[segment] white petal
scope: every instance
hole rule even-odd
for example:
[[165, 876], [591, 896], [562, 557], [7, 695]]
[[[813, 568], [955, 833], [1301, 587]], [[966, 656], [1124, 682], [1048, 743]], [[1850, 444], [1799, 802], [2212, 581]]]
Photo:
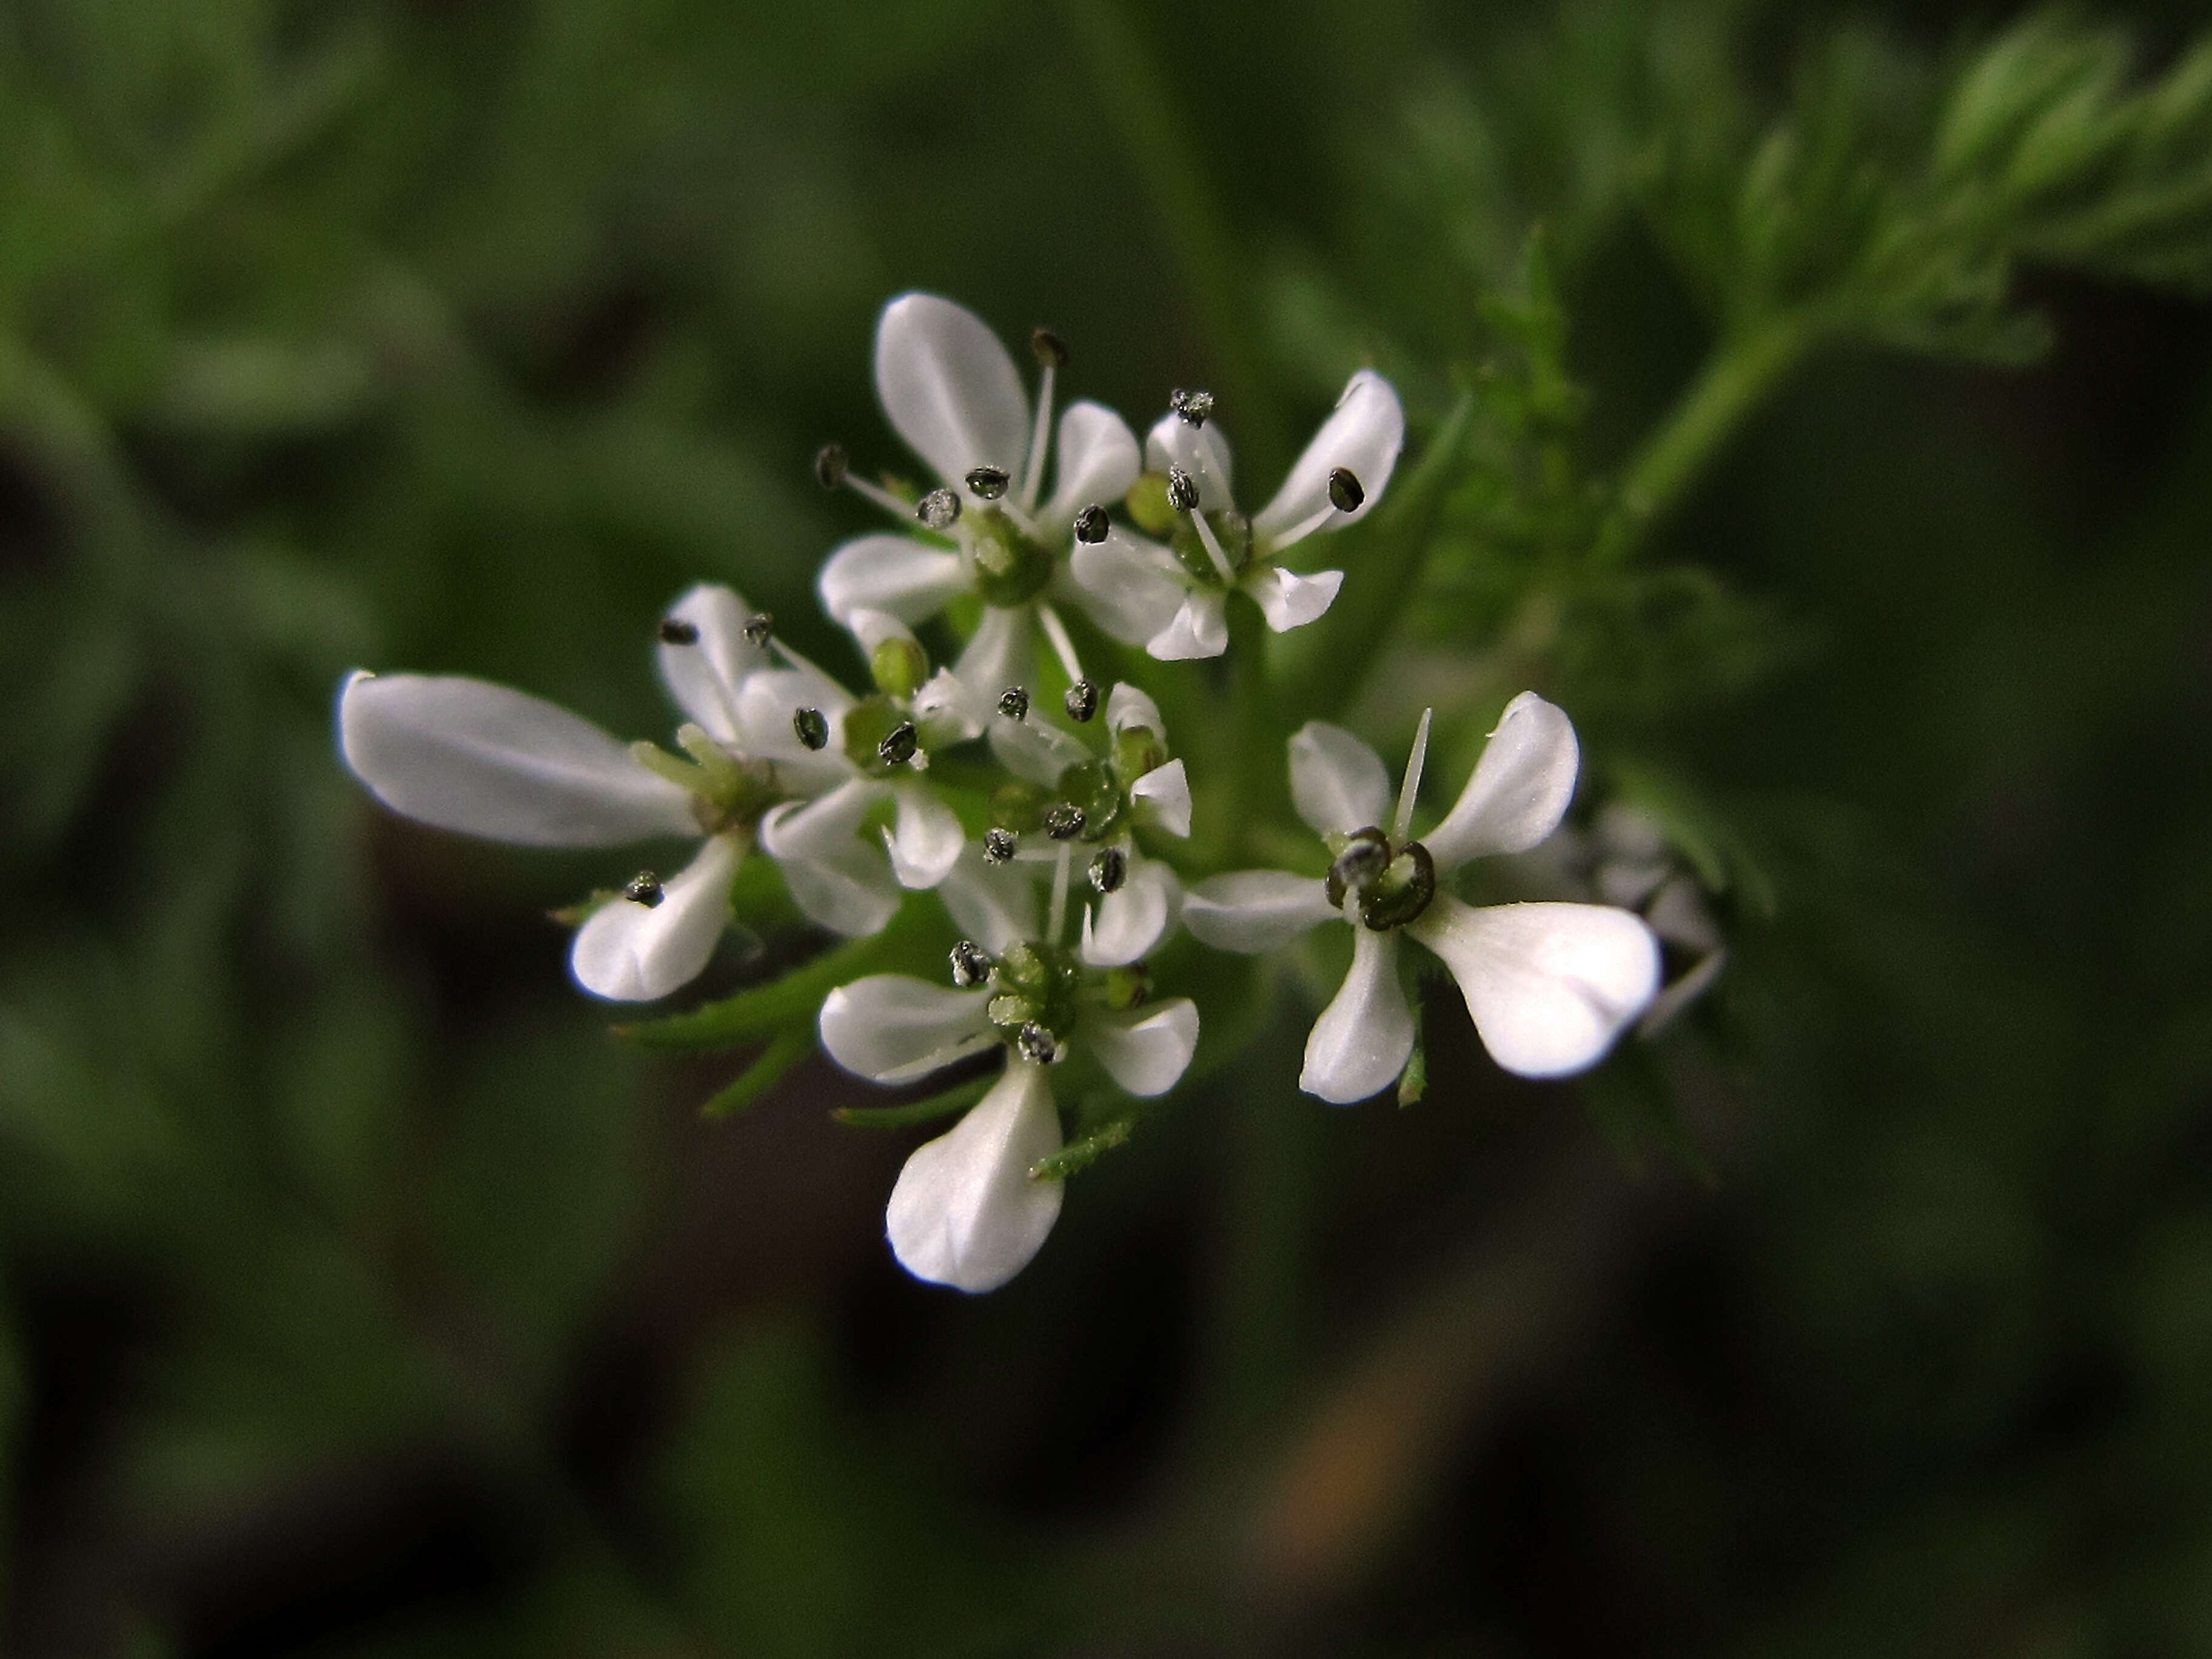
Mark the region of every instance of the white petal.
[[1075, 544], [1068, 570], [1074, 589], [1085, 611], [1103, 630], [1124, 644], [1143, 645], [1171, 624], [1183, 603], [1186, 590], [1171, 552], [1116, 526], [1098, 544]]
[[872, 609], [887, 612], [911, 624], [934, 615], [952, 598], [966, 591], [971, 583], [963, 556], [955, 550], [934, 547], [902, 535], [876, 532], [844, 544], [834, 550], [820, 573], [817, 586], [826, 612], [843, 626], [855, 610]]
[[980, 846], [970, 843], [936, 890], [957, 929], [988, 951], [997, 956], [1013, 944], [1036, 937], [1038, 922], [1034, 865], [990, 865], [982, 856]]
[[896, 798], [896, 827], [885, 836], [893, 870], [902, 886], [917, 890], [933, 888], [944, 879], [959, 857], [965, 838], [958, 817], [921, 782], [903, 782], [893, 787]]
[[994, 720], [989, 729], [990, 747], [1000, 763], [1019, 777], [1049, 788], [1054, 787], [1066, 768], [1093, 758], [1089, 750], [1068, 733], [1034, 714], [1021, 722], [1001, 718]]
[[1149, 953], [1171, 928], [1181, 905], [1180, 885], [1171, 869], [1162, 862], [1142, 860], [1132, 852], [1124, 884], [1116, 891], [1099, 896], [1093, 912], [1085, 914], [1080, 953], [1085, 963], [1095, 967], [1114, 967], [1135, 962]]
[[1147, 653], [1158, 660], [1182, 660], [1219, 656], [1225, 651], [1228, 641], [1223, 595], [1213, 591], [1197, 591], [1188, 593], [1173, 620], [1145, 644]]
[[1109, 506], [1123, 498], [1139, 477], [1141, 466], [1136, 438], [1118, 414], [1096, 402], [1080, 401], [1069, 404], [1060, 418], [1056, 449], [1057, 460], [1054, 493], [1042, 513], [1048, 539], [1058, 543], [1071, 536], [1074, 517], [1088, 505]]
[[659, 836], [697, 834], [688, 792], [638, 765], [627, 746], [592, 724], [550, 703], [497, 684], [465, 678], [355, 672], [342, 688], [337, 714], [341, 750], [347, 763], [379, 800], [396, 812], [435, 827], [531, 847], [607, 847]]
[[1028, 403], [1012, 359], [995, 335], [973, 312], [937, 295], [911, 292], [889, 302], [878, 323], [873, 364], [878, 394], [892, 426], [947, 483], [959, 489], [969, 470], [993, 465], [1018, 478], [1022, 472], [1030, 436]]
[[818, 1028], [824, 1050], [843, 1068], [880, 1083], [902, 1083], [924, 1077], [997, 1041], [987, 1015], [991, 993], [987, 988], [964, 991], [932, 984], [912, 975], [887, 974], [867, 976], [830, 992], [819, 1012]]
[[1160, 418], [1146, 438], [1146, 464], [1151, 470], [1163, 473], [1176, 466], [1189, 473], [1200, 486], [1200, 507], [1208, 513], [1233, 507], [1231, 451], [1227, 440], [1218, 423], [1209, 419], [1202, 427], [1194, 427], [1173, 412]]
[[1164, 736], [1166, 726], [1155, 701], [1139, 688], [1125, 682], [1117, 682], [1109, 692], [1106, 709], [1108, 729], [1117, 735], [1127, 730], [1142, 728]]
[[1290, 771], [1294, 805], [1301, 818], [1319, 834], [1346, 834], [1364, 827], [1386, 825], [1391, 802], [1391, 782], [1382, 763], [1370, 746], [1344, 728], [1319, 721], [1307, 723], [1289, 741]]
[[976, 630], [953, 667], [959, 682], [994, 708], [999, 696], [1010, 686], [1034, 686], [1036, 620], [1032, 607], [1026, 605], [1010, 608], [987, 606]]
[[1666, 883], [1674, 872], [1674, 866], [1664, 856], [1648, 860], [1627, 861], [1607, 857], [1595, 871], [1595, 884], [1599, 896], [1607, 903], [1630, 908], [1641, 908]]
[[1644, 922], [1629, 912], [1606, 907], [1551, 902], [1516, 904], [1476, 909], [1439, 892], [1427, 912], [1407, 930], [1443, 959], [1456, 978], [1484, 1044], [1501, 1067], [1528, 1077], [1555, 1077], [1583, 1070], [1600, 1060], [1624, 1025], [1641, 1013], [1657, 989], [1660, 963], [1657, 944]]
[[1146, 804], [1143, 820], [1175, 836], [1188, 838], [1191, 831], [1192, 800], [1184, 761], [1177, 759], [1141, 775], [1130, 787], [1131, 800]]
[[1341, 571], [1326, 570], [1302, 576], [1271, 565], [1260, 565], [1247, 572], [1240, 585], [1256, 600], [1272, 631], [1280, 633], [1309, 624], [1328, 612], [1340, 588], [1345, 576]]
[[853, 779], [814, 802], [788, 802], [772, 809], [761, 821], [759, 834], [762, 848], [777, 860], [795, 902], [810, 918], [828, 929], [851, 937], [865, 937], [880, 930], [897, 910], [902, 895], [881, 853], [856, 837], [862, 820], [885, 788], [879, 784]]
[[744, 627], [753, 613], [740, 596], [721, 584], [703, 584], [689, 590], [665, 615], [668, 620], [688, 623], [697, 630], [697, 641], [686, 646], [661, 641], [656, 650], [664, 683], [684, 713], [720, 742], [737, 744], [740, 739], [736, 712], [738, 690], [749, 675], [769, 665], [767, 652], [745, 638]]
[[[810, 667], [763, 670], [748, 677], [738, 694], [736, 709], [741, 750], [749, 756], [811, 768], [825, 768], [836, 776], [849, 773], [850, 765], [843, 752], [842, 720], [854, 702], [849, 694], [817, 671]], [[799, 710], [811, 708], [823, 714], [828, 725], [828, 743], [822, 750], [809, 750], [798, 738], [793, 718]]]
[[988, 712], [988, 707], [979, 707], [980, 694], [960, 680], [951, 670], [940, 668], [915, 695], [911, 707], [915, 719], [931, 732], [933, 743], [946, 743], [968, 739], [981, 734]]
[[1328, 902], [1325, 881], [1278, 871], [1258, 870], [1228, 873], [1205, 879], [1184, 896], [1183, 923], [1200, 941], [1218, 949], [1255, 954], [1287, 944], [1317, 925], [1342, 918]]
[[1540, 843], [1557, 827], [1573, 796], [1580, 752], [1572, 726], [1565, 713], [1532, 692], [1523, 692], [1508, 705], [1463, 792], [1444, 820], [1421, 839], [1441, 872], [1477, 856], [1522, 852]]
[[919, 1279], [977, 1294], [997, 1288], [1016, 1275], [1040, 1249], [1060, 1212], [1064, 1185], [1060, 1180], [1031, 1180], [1029, 1170], [1063, 1145], [1058, 1119], [1044, 1068], [1011, 1060], [1006, 1074], [951, 1131], [915, 1150], [902, 1170], [887, 1206], [886, 1227], [891, 1247], [901, 1265]]
[[646, 1001], [668, 995], [692, 981], [706, 965], [730, 917], [728, 896], [739, 855], [732, 839], [709, 837], [685, 870], [664, 884], [662, 902], [651, 908], [622, 897], [599, 907], [580, 927], [571, 947], [571, 969], [579, 983], [592, 994], [614, 1000]]
[[1350, 513], [1334, 513], [1323, 527], [1334, 530], [1357, 521], [1370, 511], [1387, 487], [1402, 446], [1405, 418], [1398, 396], [1390, 384], [1371, 370], [1360, 370], [1351, 378], [1334, 412], [1316, 434], [1273, 500], [1254, 519], [1255, 538], [1270, 543], [1331, 505], [1328, 489], [1332, 471], [1340, 467], [1352, 472], [1364, 491], [1362, 503]]
[[859, 644], [864, 657], [872, 662], [877, 649], [888, 641], [897, 641], [920, 646], [911, 629], [902, 619], [888, 612], [866, 606], [852, 608], [842, 620]]
[[1182, 1076], [1194, 1054], [1200, 1030], [1199, 1012], [1188, 999], [1176, 999], [1151, 1009], [1127, 1014], [1098, 1013], [1085, 1023], [1081, 1036], [1116, 1083], [1133, 1096], [1149, 1098], [1168, 1092]]
[[1395, 1080], [1411, 1056], [1414, 1038], [1413, 1018], [1396, 971], [1397, 948], [1395, 934], [1355, 927], [1355, 957], [1341, 989], [1318, 1018], [1309, 1036], [1298, 1086], [1329, 1103], [1346, 1104], [1370, 1098]]

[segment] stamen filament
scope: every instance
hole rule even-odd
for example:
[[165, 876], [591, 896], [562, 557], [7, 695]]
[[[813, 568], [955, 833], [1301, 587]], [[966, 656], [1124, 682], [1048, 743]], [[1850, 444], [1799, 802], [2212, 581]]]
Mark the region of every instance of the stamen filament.
[[1342, 514], [1332, 505], [1324, 507], [1281, 535], [1273, 538], [1269, 544], [1270, 551], [1280, 551], [1300, 541]]
[[914, 517], [915, 507], [881, 485], [848, 471], [843, 481], [847, 486], [904, 523], [910, 524]]
[[1048, 361], [1042, 364], [1035, 418], [1020, 494], [1021, 504], [1025, 513], [1034, 514], [1042, 486], [1044, 462], [1050, 435], [1057, 366]]
[[1206, 549], [1224, 582], [1233, 584], [1235, 580], [1234, 569], [1202, 509], [1194, 509], [1189, 515]]
[[1058, 847], [1048, 913], [1046, 943], [1058, 945], [1065, 925], [1073, 848], [1071, 842], [1062, 841]]
[[1064, 670], [1072, 684], [1082, 681], [1085, 677], [1073, 642], [1055, 610], [1048, 603], [1040, 601], [1036, 606], [1038, 619]]
[[1408, 760], [1395, 812], [1392, 834], [1392, 842], [1402, 844], [1407, 838], [1424, 768], [1433, 709], [1424, 710]]

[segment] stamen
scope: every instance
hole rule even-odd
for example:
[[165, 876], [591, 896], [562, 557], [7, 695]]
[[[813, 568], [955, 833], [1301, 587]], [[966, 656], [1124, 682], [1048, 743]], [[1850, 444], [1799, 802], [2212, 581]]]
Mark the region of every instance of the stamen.
[[1064, 842], [1060, 848], [1054, 868], [1054, 874], [1048, 910], [1048, 923], [1046, 943], [1057, 945], [1065, 926], [1073, 848]]
[[1267, 543], [1268, 551], [1278, 552], [1284, 550], [1328, 525], [1340, 516], [1338, 509], [1333, 505], [1326, 505]]
[[983, 856], [987, 863], [995, 866], [1004, 865], [1014, 860], [1018, 846], [1017, 832], [1003, 828], [994, 827], [987, 830], [982, 838]]
[[1193, 428], [1202, 428], [1213, 411], [1215, 404], [1213, 394], [1205, 391], [1176, 388], [1170, 395], [1170, 409]]
[[914, 506], [881, 485], [854, 475], [848, 475], [843, 479], [844, 485], [900, 520], [907, 520], [915, 510]]
[[964, 481], [970, 490], [982, 500], [994, 501], [1005, 495], [1011, 482], [1010, 476], [1004, 469], [986, 465], [970, 469], [966, 474]]
[[1030, 343], [1042, 368], [1036, 412], [1022, 481], [1021, 504], [1025, 514], [1035, 512], [1042, 486], [1044, 464], [1050, 441], [1057, 370], [1066, 363], [1068, 354], [1065, 343], [1050, 331], [1040, 326], [1033, 331]]
[[769, 613], [762, 612], [752, 615], [743, 626], [744, 636], [749, 643], [757, 648], [765, 648], [773, 633], [773, 618]]
[[890, 766], [903, 765], [915, 758], [919, 745], [918, 735], [915, 722], [904, 720], [893, 728], [878, 744], [877, 751], [879, 760]]
[[1098, 705], [1098, 691], [1095, 684], [1086, 679], [1077, 679], [1064, 694], [1064, 705], [1069, 715], [1079, 723], [1088, 723], [1096, 714]]
[[1001, 694], [997, 703], [998, 712], [1004, 716], [1017, 722], [1025, 720], [1030, 708], [1030, 700], [1027, 690], [1020, 685], [1008, 686]]
[[1330, 502], [1338, 511], [1348, 514], [1358, 510], [1364, 500], [1364, 489], [1356, 475], [1346, 468], [1337, 467], [1329, 473], [1328, 483], [1328, 494]]
[[1095, 503], [1084, 507], [1074, 520], [1073, 533], [1079, 542], [1087, 544], [1097, 544], [1104, 540], [1110, 529], [1109, 520], [1103, 507]]
[[927, 527], [933, 531], [943, 532], [948, 530], [959, 518], [962, 508], [959, 496], [949, 488], [939, 488], [924, 495], [914, 508], [915, 517]]
[[971, 940], [962, 939], [951, 949], [950, 957], [952, 980], [955, 986], [961, 989], [973, 988], [981, 984], [988, 977], [993, 960]]
[[1072, 681], [1081, 681], [1085, 677], [1072, 640], [1056, 611], [1048, 603], [1040, 601], [1036, 606], [1038, 619], [1060, 661], [1061, 667]]
[[843, 445], [833, 442], [823, 446], [817, 451], [813, 462], [814, 473], [819, 485], [825, 490], [833, 491], [847, 481], [850, 458]]
[[1088, 819], [1082, 809], [1066, 802], [1056, 802], [1043, 813], [1043, 825], [1048, 836], [1057, 842], [1066, 842], [1079, 836], [1086, 826]]
[[1091, 861], [1088, 874], [1091, 884], [1101, 895], [1109, 895], [1119, 890], [1126, 881], [1127, 872], [1127, 856], [1120, 847], [1109, 847], [1100, 850]]
[[700, 637], [699, 629], [694, 623], [677, 617], [666, 617], [659, 623], [658, 636], [662, 644], [681, 647], [696, 645]]
[[1395, 816], [1392, 839], [1402, 844], [1407, 837], [1425, 763], [1433, 710], [1424, 710], [1408, 760]]
[[1169, 474], [1168, 496], [1170, 506], [1179, 512], [1188, 513], [1197, 508], [1200, 498], [1199, 486], [1194, 477], [1180, 466], [1171, 466]]
[[802, 708], [794, 711], [792, 722], [794, 735], [802, 746], [811, 750], [818, 751], [827, 747], [830, 731], [826, 717], [821, 710], [811, 708]]
[[1017, 1046], [1024, 1059], [1036, 1064], [1048, 1065], [1057, 1059], [1058, 1052], [1056, 1040], [1049, 1030], [1034, 1021], [1026, 1023], [1020, 1027], [1016, 1038]]
[[1235, 579], [1233, 568], [1210, 522], [1202, 512], [1192, 512], [1190, 519], [1218, 571], [1224, 582], [1233, 583]]
[[640, 872], [623, 888], [623, 898], [647, 908], [657, 908], [665, 898], [665, 887], [653, 872], [648, 870]]

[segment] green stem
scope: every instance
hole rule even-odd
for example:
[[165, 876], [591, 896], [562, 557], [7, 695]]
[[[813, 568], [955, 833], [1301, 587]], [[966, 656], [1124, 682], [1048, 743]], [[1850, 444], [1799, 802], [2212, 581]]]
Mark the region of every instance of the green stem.
[[1666, 421], [1632, 459], [1623, 478], [1620, 512], [1600, 543], [1600, 557], [1617, 562], [1632, 554], [1656, 520], [1674, 506], [1727, 443], [1747, 416], [1818, 342], [1820, 331], [1814, 319], [1799, 315], [1778, 317], [1721, 344]]

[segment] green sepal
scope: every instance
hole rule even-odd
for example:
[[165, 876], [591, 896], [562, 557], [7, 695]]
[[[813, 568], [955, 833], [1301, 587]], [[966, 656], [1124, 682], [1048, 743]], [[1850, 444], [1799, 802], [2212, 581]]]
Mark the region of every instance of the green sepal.
[[1398, 1081], [1397, 1103], [1401, 1109], [1409, 1108], [1419, 1103], [1425, 1097], [1428, 1080], [1425, 1047], [1425, 1002], [1417, 988], [1417, 994], [1412, 999], [1414, 1029], [1414, 1041], [1409, 1057]]
[[809, 1028], [794, 1026], [780, 1032], [738, 1076], [708, 1100], [700, 1109], [702, 1119], [726, 1118], [752, 1105], [812, 1050], [815, 1033]]
[[1086, 1169], [1105, 1152], [1127, 1144], [1138, 1121], [1131, 1115], [1114, 1120], [1098, 1130], [1065, 1146], [1060, 1151], [1031, 1165], [1029, 1174], [1032, 1180], [1063, 1179]]
[[919, 1102], [885, 1107], [850, 1107], [836, 1109], [830, 1114], [836, 1121], [853, 1127], [873, 1128], [899, 1128], [928, 1121], [968, 1109], [1000, 1080], [1000, 1073], [992, 1072]]

